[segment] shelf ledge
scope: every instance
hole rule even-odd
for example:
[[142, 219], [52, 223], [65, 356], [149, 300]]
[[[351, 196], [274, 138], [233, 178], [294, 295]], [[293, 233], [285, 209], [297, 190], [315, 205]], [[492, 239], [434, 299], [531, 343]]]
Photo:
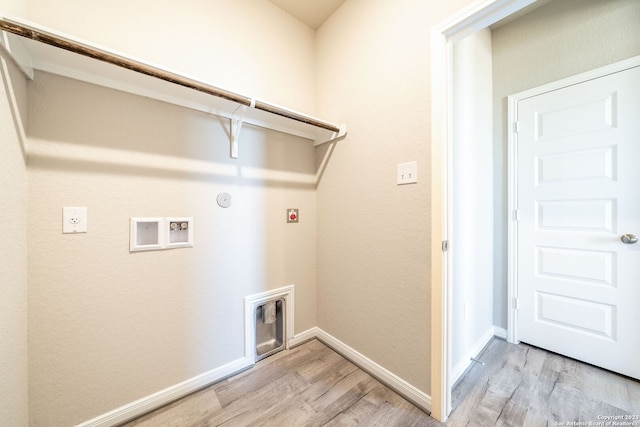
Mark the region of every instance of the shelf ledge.
[[203, 81], [97, 45], [17, 18], [0, 17], [0, 29], [2, 33], [0, 40], [0, 54], [12, 60], [29, 79], [34, 79], [34, 69], [166, 102], [230, 119], [233, 127], [230, 133], [231, 155], [237, 157], [239, 131], [244, 123], [274, 130], [312, 140], [317, 146], [346, 136], [346, 125], [338, 125], [270, 103], [220, 88]]

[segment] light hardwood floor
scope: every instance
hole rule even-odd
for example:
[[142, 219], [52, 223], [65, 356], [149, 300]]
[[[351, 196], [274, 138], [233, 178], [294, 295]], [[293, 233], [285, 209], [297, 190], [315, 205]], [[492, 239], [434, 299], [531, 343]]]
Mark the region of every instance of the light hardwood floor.
[[130, 423], [126, 427], [187, 426], [276, 426], [280, 427], [315, 426], [441, 426], [438, 422], [396, 394], [350, 362], [317, 340], [312, 340], [290, 350], [281, 351], [259, 362], [251, 369], [193, 394]]
[[[445, 426], [450, 427], [519, 426], [549, 426], [570, 425], [569, 422], [598, 423], [598, 416], [640, 415], [640, 382], [524, 344], [514, 345], [495, 338], [479, 357], [486, 365], [474, 365], [453, 390], [454, 410], [446, 424], [439, 423], [317, 340], [310, 341], [291, 350], [280, 352], [257, 363], [254, 368], [195, 393], [125, 425], [129, 427], [170, 426], [276, 426], [280, 427], [317, 426]], [[629, 420], [629, 426], [640, 427], [640, 420]]]
[[[475, 364], [454, 388], [452, 398], [455, 409], [446, 423], [447, 427], [474, 426], [547, 426], [574, 425], [607, 425], [606, 420], [598, 417], [615, 416], [640, 416], [640, 382], [632, 379], [525, 344], [513, 345], [495, 337], [479, 357], [487, 366]], [[617, 419], [618, 424], [612, 419], [612, 425], [640, 426], [640, 419], [631, 420]]]

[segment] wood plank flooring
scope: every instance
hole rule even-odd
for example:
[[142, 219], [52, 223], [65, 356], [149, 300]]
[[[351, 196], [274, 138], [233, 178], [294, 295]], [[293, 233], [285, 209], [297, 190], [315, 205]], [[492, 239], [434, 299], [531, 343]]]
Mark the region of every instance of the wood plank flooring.
[[[510, 344], [503, 340], [494, 338], [478, 359], [486, 363], [486, 367], [475, 363], [454, 388], [452, 395], [454, 410], [446, 423], [447, 427], [474, 426], [544, 426], [577, 425], [607, 425], [604, 416], [640, 416], [640, 382], [611, 372], [522, 343], [517, 345]], [[617, 425], [640, 426], [640, 419], [630, 420], [625, 425], [620, 418]]]
[[[446, 423], [439, 423], [317, 340], [313, 340], [291, 350], [280, 352], [257, 363], [254, 368], [195, 393], [125, 425], [126, 427], [187, 426], [270, 426], [287, 427], [310, 426], [410, 426], [433, 427], [535, 426], [586, 425], [597, 425], [600, 416], [640, 416], [640, 382], [524, 344], [514, 345], [495, 338], [479, 357], [486, 365], [475, 364], [455, 387], [452, 396], [455, 409]], [[609, 425], [640, 426], [640, 420], [618, 420]]]
[[317, 340], [312, 340], [293, 349], [279, 352], [259, 362], [251, 369], [193, 394], [125, 425], [129, 427], [183, 426], [276, 426], [280, 427], [315, 426], [438, 426], [442, 425], [338, 354]]

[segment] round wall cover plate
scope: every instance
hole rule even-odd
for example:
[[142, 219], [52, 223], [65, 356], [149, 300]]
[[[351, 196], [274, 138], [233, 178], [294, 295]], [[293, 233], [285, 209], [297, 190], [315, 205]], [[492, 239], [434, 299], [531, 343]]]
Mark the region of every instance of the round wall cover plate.
[[231, 206], [231, 202], [232, 196], [228, 193], [220, 193], [217, 197], [217, 202], [219, 206], [223, 208], [227, 208]]

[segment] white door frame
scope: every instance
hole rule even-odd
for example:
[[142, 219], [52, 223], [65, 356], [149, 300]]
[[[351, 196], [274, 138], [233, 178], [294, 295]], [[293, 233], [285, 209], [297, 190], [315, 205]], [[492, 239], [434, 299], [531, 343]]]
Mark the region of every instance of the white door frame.
[[[591, 80], [628, 69], [640, 66], [640, 55], [619, 62], [598, 68], [547, 84], [508, 96], [508, 123], [510, 127], [508, 134], [508, 211], [513, 213], [518, 205], [517, 182], [517, 134], [514, 128], [517, 116], [517, 103], [521, 100], [559, 89]], [[509, 342], [518, 343], [516, 299], [518, 297], [517, 266], [518, 257], [517, 250], [517, 224], [511, 214], [508, 226], [508, 289], [507, 293], [508, 309], [508, 319], [507, 338]]]
[[473, 33], [481, 30], [540, 0], [478, 0], [447, 19], [432, 30], [431, 70], [432, 74], [431, 111], [432, 126], [431, 135], [431, 292], [431, 415], [438, 420], [445, 421], [451, 410], [451, 308], [451, 283], [449, 279], [449, 253], [443, 250], [443, 242], [448, 240], [452, 213], [450, 207], [451, 193], [451, 166], [452, 132], [451, 128], [453, 99], [451, 90], [453, 82], [452, 51], [454, 43]]

